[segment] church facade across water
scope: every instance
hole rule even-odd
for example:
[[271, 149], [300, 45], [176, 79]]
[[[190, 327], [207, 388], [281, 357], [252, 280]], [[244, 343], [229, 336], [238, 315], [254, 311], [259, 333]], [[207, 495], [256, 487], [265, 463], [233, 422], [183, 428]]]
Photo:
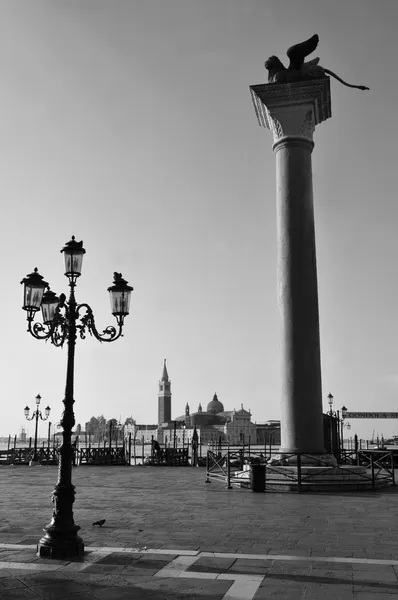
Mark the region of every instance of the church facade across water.
[[188, 402], [185, 407], [185, 414], [172, 419], [171, 386], [165, 358], [164, 362], [162, 376], [159, 382], [158, 399], [158, 425], [134, 425], [132, 433], [139, 439], [148, 442], [155, 438], [161, 445], [183, 445], [191, 442], [195, 427], [201, 443], [207, 445], [219, 443], [234, 445], [247, 444], [265, 444], [280, 445], [280, 421], [270, 421], [263, 423], [253, 423], [251, 411], [245, 409], [242, 403], [240, 409], [226, 410], [216, 394], [216, 392], [204, 411], [201, 402], [193, 413]]

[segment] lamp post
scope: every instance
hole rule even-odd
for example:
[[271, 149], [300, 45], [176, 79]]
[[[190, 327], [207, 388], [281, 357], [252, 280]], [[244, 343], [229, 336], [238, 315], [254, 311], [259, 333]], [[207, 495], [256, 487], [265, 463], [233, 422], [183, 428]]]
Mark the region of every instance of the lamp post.
[[334, 454], [334, 447], [333, 426], [333, 401], [334, 397], [333, 396], [330, 392], [328, 395], [329, 413], [330, 433], [330, 448], [331, 454]]
[[330, 392], [328, 395], [329, 413], [330, 416], [333, 416], [333, 404], [334, 398], [332, 394]]
[[347, 408], [343, 405], [341, 409], [341, 415], [342, 417], [340, 422], [341, 428], [341, 446], [342, 452], [344, 449], [344, 431], [345, 427], [348, 431], [351, 429], [351, 425], [349, 422], [345, 422], [346, 415], [347, 411]]
[[39, 408], [41, 399], [41, 396], [38, 394], [35, 399], [36, 403], [36, 410], [33, 412], [31, 417], [29, 417], [30, 408], [27, 406], [25, 407], [24, 412], [26, 419], [29, 421], [36, 419], [35, 426], [34, 449], [33, 457], [30, 463], [30, 465], [38, 462], [37, 451], [37, 444], [38, 424], [38, 420], [46, 421], [48, 418], [51, 410], [49, 406], [45, 407], [45, 414], [44, 418]]
[[[59, 559], [82, 556], [84, 552], [84, 543], [77, 533], [80, 528], [73, 520], [73, 505], [75, 498], [75, 488], [72, 484], [72, 466], [73, 450], [71, 440], [71, 434], [75, 421], [73, 406], [75, 345], [78, 334], [81, 339], [85, 339], [87, 332], [101, 342], [113, 342], [121, 336], [125, 318], [129, 313], [130, 296], [133, 288], [129, 286], [120, 273], [114, 273], [114, 283], [109, 288], [112, 314], [116, 317], [117, 327], [108, 326], [100, 333], [96, 327], [93, 312], [87, 303], [77, 304], [74, 291], [77, 280], [81, 273], [83, 257], [86, 251], [83, 247], [83, 242], [76, 242], [73, 235], [71, 240], [62, 248], [65, 264], [65, 275], [68, 279], [70, 289], [68, 302], [64, 293], [58, 297], [50, 289], [36, 268], [20, 282], [24, 285], [24, 296], [23, 309], [27, 312], [28, 332], [38, 340], [50, 340], [56, 347], [62, 347], [66, 340], [68, 351], [64, 409], [60, 423], [63, 429], [63, 440], [59, 450], [58, 480], [52, 495], [54, 506], [52, 520], [44, 529], [46, 533], [40, 540], [37, 547], [37, 556]], [[41, 307], [43, 323], [38, 322], [34, 323], [35, 314]]]
[[330, 392], [328, 396], [329, 410], [330, 424], [331, 446], [331, 451], [333, 454], [333, 418], [337, 419], [337, 429], [338, 437], [340, 441], [339, 448], [339, 454], [341, 454], [344, 449], [343, 432], [345, 427], [349, 430], [352, 426], [348, 423], [343, 423], [347, 412], [347, 408], [343, 405], [341, 409], [341, 420], [340, 417], [340, 410], [334, 411], [333, 409], [333, 405], [334, 397]]

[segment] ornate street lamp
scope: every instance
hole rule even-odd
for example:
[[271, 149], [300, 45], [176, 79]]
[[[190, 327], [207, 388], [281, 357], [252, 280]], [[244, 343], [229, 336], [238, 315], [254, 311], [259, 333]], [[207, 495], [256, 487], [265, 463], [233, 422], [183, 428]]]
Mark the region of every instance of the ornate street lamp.
[[[81, 274], [84, 253], [83, 242], [76, 242], [73, 235], [71, 240], [65, 244], [61, 251], [64, 255], [65, 267], [65, 274], [69, 281], [70, 292], [68, 302], [64, 293], [58, 297], [51, 290], [36, 269], [20, 282], [24, 285], [24, 296], [23, 309], [27, 312], [28, 330], [34, 338], [41, 340], [50, 340], [56, 347], [62, 347], [66, 340], [68, 349], [66, 383], [63, 414], [60, 423], [63, 429], [63, 440], [59, 450], [59, 460], [58, 479], [52, 498], [54, 505], [52, 521], [43, 529], [46, 533], [40, 540], [37, 547], [38, 556], [59, 559], [82, 556], [84, 552], [84, 543], [77, 533], [80, 528], [73, 520], [73, 505], [75, 498], [75, 488], [72, 484], [72, 468], [73, 450], [71, 442], [71, 434], [75, 421], [73, 407], [74, 367], [75, 345], [78, 334], [84, 340], [87, 332], [101, 342], [113, 342], [121, 336], [125, 318], [129, 313], [130, 296], [133, 289], [122, 277], [121, 273], [114, 273], [114, 284], [107, 289], [110, 293], [112, 314], [116, 317], [117, 327], [107, 326], [101, 333], [97, 330], [92, 309], [87, 303], [76, 304], [74, 289], [78, 278]], [[35, 313], [42, 309], [43, 323], [34, 323]]]
[[343, 438], [344, 428], [351, 429], [350, 423], [345, 423], [344, 420], [347, 413], [347, 409], [345, 405], [342, 406], [341, 411], [338, 410], [336, 411], [333, 410], [333, 404], [334, 398], [330, 392], [327, 397], [328, 398], [329, 408], [330, 425], [331, 441], [331, 450], [333, 454], [333, 418], [337, 418], [337, 429], [338, 437], [340, 440], [340, 454], [342, 454], [344, 450], [344, 440]]
[[341, 447], [343, 451], [344, 449], [344, 431], [345, 427], [348, 431], [351, 429], [351, 425], [349, 422], [345, 422], [346, 415], [347, 413], [347, 409], [345, 405], [341, 408], [341, 414], [342, 418], [340, 422], [341, 426]]
[[37, 444], [38, 424], [38, 420], [46, 421], [50, 414], [50, 408], [48, 405], [45, 409], [45, 416], [43, 417], [41, 412], [39, 409], [40, 402], [42, 397], [38, 394], [35, 399], [36, 403], [36, 410], [33, 412], [31, 417], [29, 417], [30, 408], [27, 406], [25, 407], [24, 412], [26, 419], [29, 421], [36, 419], [35, 427], [34, 450], [33, 457], [30, 464], [31, 465], [38, 462], [37, 451]]
[[330, 392], [327, 397], [328, 398], [329, 410], [329, 417], [330, 439], [330, 450], [331, 454], [334, 454], [334, 432], [333, 421], [333, 417], [336, 416], [333, 410], [333, 402], [334, 398], [332, 394]]
[[328, 394], [329, 412], [330, 416], [333, 416], [333, 402], [334, 398], [332, 394], [330, 393]]

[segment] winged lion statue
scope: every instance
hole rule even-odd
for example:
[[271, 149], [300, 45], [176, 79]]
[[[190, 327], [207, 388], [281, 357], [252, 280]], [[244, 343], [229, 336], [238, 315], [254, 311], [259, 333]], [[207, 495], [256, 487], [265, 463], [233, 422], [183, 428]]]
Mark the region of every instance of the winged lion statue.
[[287, 55], [290, 61], [290, 65], [286, 68], [277, 56], [271, 56], [265, 63], [265, 67], [268, 71], [268, 82], [282, 84], [311, 79], [318, 79], [330, 75], [347, 87], [356, 88], [362, 90], [369, 90], [367, 86], [354, 85], [347, 83], [336, 74], [330, 70], [319, 65], [319, 58], [315, 58], [307, 62], [303, 60], [317, 48], [319, 41], [319, 36], [316, 34], [307, 40], [301, 43], [291, 46], [287, 51]]

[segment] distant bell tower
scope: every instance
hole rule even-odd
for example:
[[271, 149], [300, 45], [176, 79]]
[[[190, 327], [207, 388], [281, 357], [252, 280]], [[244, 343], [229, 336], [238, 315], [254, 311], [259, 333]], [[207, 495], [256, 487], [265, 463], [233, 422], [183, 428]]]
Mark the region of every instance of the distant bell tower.
[[186, 403], [185, 412], [185, 423], [186, 427], [190, 427], [191, 424], [190, 409], [188, 402]]
[[159, 424], [171, 421], [171, 383], [169, 379], [167, 370], [166, 365], [166, 359], [164, 359], [164, 364], [162, 377], [159, 382], [158, 405], [158, 422]]

